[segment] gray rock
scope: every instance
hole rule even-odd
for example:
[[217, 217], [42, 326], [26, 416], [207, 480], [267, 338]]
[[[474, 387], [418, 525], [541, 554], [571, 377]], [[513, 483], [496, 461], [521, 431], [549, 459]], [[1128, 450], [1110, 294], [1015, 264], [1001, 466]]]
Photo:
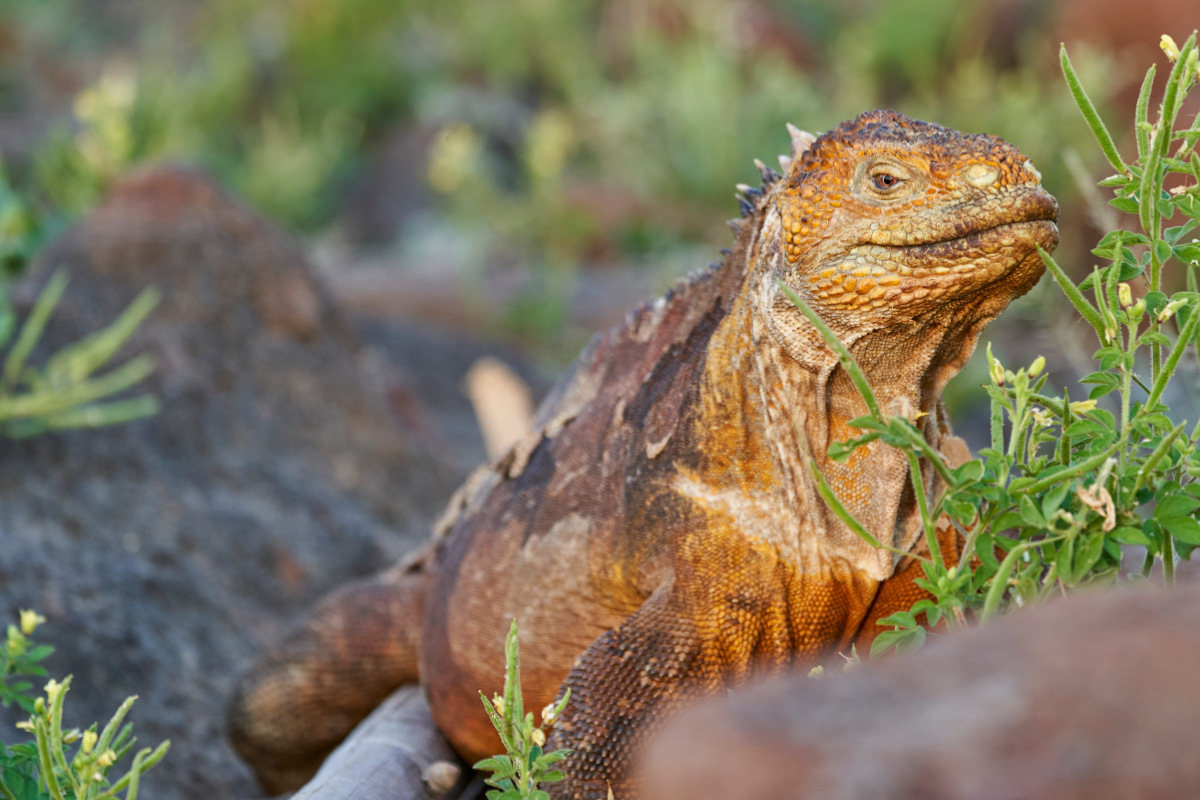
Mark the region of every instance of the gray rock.
[[[54, 270], [66, 269], [72, 280], [39, 355], [108, 324], [146, 285], [156, 285], [165, 298], [121, 355], [150, 352], [160, 365], [146, 387], [162, 398], [159, 416], [108, 429], [47, 435], [20, 442], [0, 441], [0, 614], [34, 607], [49, 619], [39, 636], [59, 649], [46, 664], [52, 675], [75, 674], [66, 714], [69, 726], [105, 720], [127, 694], [140, 694], [132, 714], [142, 744], [172, 739], [170, 756], [147, 776], [142, 794], [159, 799], [255, 796], [259, 791], [226, 742], [221, 719], [226, 695], [259, 649], [280, 637], [289, 622], [322, 595], [351, 579], [377, 571], [427, 536], [429, 522], [483, 448], [466, 443], [469, 408], [461, 401], [425, 414], [419, 380], [391, 350], [365, 345], [329, 301], [294, 242], [231, 200], [204, 177], [177, 168], [133, 174], [115, 186], [100, 207], [49, 247], [19, 293], [28, 302]], [[426, 365], [470, 363], [463, 345], [424, 335], [419, 346]], [[0, 734], [11, 743], [19, 711], [0, 709]], [[395, 331], [373, 337], [383, 345], [406, 338]]]

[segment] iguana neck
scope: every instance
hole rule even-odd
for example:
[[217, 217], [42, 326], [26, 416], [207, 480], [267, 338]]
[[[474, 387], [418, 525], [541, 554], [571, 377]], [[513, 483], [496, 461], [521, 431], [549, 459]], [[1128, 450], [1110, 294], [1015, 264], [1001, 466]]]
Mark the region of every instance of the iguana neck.
[[[895, 558], [885, 550], [873, 548], [840, 521], [818, 494], [812, 471], [814, 464], [849, 511], [880, 541], [907, 551], [920, 533], [914, 523], [908, 456], [881, 442], [870, 443], [839, 464], [825, 454], [831, 444], [862, 433], [847, 423], [867, 413], [867, 406], [832, 352], [812, 327], [798, 345], [794, 334], [785, 341], [771, 326], [762, 306], [778, 296], [773, 270], [762, 268], [772, 260], [771, 214], [765, 210], [750, 219], [722, 269], [731, 288], [737, 273], [743, 277], [710, 344], [701, 391], [700, 435], [707, 438], [702, 447], [711, 453], [737, 454], [741, 465], [709, 470], [742, 490], [773, 492], [779, 501], [796, 510], [793, 529], [778, 535], [821, 544], [823, 558], [840, 558], [879, 580], [891, 575]], [[947, 429], [940, 403], [942, 388], [968, 358], [983, 321], [964, 329], [953, 307], [940, 313], [868, 333], [850, 330], [837, 332], [856, 355], [886, 414], [913, 419], [935, 448]], [[731, 426], [740, 431], [732, 442]], [[923, 478], [929, 489], [931, 474]]]

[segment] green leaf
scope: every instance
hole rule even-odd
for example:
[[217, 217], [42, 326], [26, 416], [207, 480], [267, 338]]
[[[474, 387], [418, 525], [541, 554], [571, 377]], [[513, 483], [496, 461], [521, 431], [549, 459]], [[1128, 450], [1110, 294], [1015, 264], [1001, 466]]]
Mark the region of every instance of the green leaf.
[[1138, 149], [1138, 160], [1143, 162], [1148, 153], [1149, 145], [1149, 132], [1151, 128], [1148, 118], [1148, 108], [1150, 96], [1156, 72], [1155, 64], [1151, 64], [1143, 81], [1135, 108], [1135, 130]]
[[999, 532], [1014, 528], [1017, 528], [1024, 524], [1022, 517], [1017, 511], [1009, 511], [1000, 515], [992, 524], [992, 530]]
[[1043, 498], [1041, 505], [1041, 511], [1044, 517], [1048, 520], [1061, 506], [1062, 502], [1070, 488], [1070, 484], [1064, 483], [1050, 490]]
[[1166, 294], [1160, 291], [1150, 291], [1143, 298], [1146, 304], [1147, 313], [1152, 316], [1156, 316], [1166, 305], [1170, 301]]
[[1140, 528], [1125, 526], [1120, 526], [1110, 532], [1109, 536], [1122, 544], [1148, 546], [1152, 544], [1151, 540], [1146, 536]]
[[[1053, 559], [1059, 577], [1066, 585], [1075, 583], [1074, 561], [1075, 549], [1073, 540], [1066, 540], [1059, 545]], [[1049, 548], [1043, 548], [1043, 555], [1047, 552]]]
[[534, 763], [540, 758], [543, 752], [542, 748], [537, 745], [533, 745], [530, 749], [526, 757], [526, 765], [528, 770], [532, 771]]
[[885, 423], [870, 416], [861, 416], [852, 419], [846, 424], [850, 425], [848, 426], [870, 431], [882, 431], [886, 429]]
[[1200, 244], [1192, 243], [1182, 245], [1178, 245], [1172, 248], [1174, 255], [1183, 263], [1192, 266], [1197, 266], [1200, 262]]
[[1074, 565], [1074, 573], [1076, 581], [1083, 580], [1100, 559], [1104, 551], [1105, 535], [1097, 533], [1089, 536], [1077, 550]]
[[1092, 253], [1102, 258], [1116, 259], [1118, 255], [1116, 248], [1118, 241], [1123, 244], [1122, 251], [1126, 247], [1136, 244], [1146, 244], [1150, 241], [1144, 234], [1122, 230], [1108, 232], [1097, 244]]
[[894, 648], [899, 652], [908, 649], [915, 649], [913, 644], [910, 643], [914, 636], [919, 635], [920, 640], [914, 645], [918, 647], [924, 642], [924, 629], [917, 628], [913, 630], [895, 630], [882, 632], [876, 636], [872, 643], [869, 656], [873, 659]]
[[1072, 438], [1086, 436], [1092, 438], [1101, 438], [1115, 436], [1115, 432], [1109, 427], [1090, 419], [1083, 419], [1071, 424], [1064, 433]]
[[956, 468], [952, 471], [955, 481], [955, 486], [961, 486], [967, 483], [977, 482], [983, 477], [985, 470], [983, 462], [979, 460], [973, 460], [965, 463]]
[[1186, 494], [1177, 494], [1161, 498], [1154, 509], [1154, 518], [1160, 521], [1177, 517], [1186, 517], [1200, 505], [1200, 500]]
[[490, 720], [497, 731], [506, 750], [513, 750], [512, 741], [509, 735], [508, 728], [503, 717], [497, 712], [489, 699], [480, 690], [479, 695], [486, 712]]
[[971, 503], [947, 500], [944, 503], [945, 510], [951, 517], [964, 525], [968, 525], [974, 518], [977, 512], [976, 508]]
[[[1085, 384], [1092, 384], [1098, 387], [1104, 387], [1107, 391], [1111, 391], [1119, 388], [1121, 380], [1118, 375], [1108, 372], [1094, 372], [1082, 378], [1079, 382]], [[1165, 294], [1163, 298], [1165, 305]]]
[[873, 432], [844, 441], [836, 441], [831, 444], [826, 452], [827, 457], [838, 463], [843, 463], [859, 448], [881, 437], [881, 433]]
[[1109, 205], [1120, 211], [1127, 213], [1138, 213], [1139, 205], [1135, 200], [1128, 198], [1115, 198], [1109, 201]]
[[890, 626], [905, 629], [911, 629], [917, 627], [917, 625], [914, 614], [910, 611], [900, 611], [878, 621], [877, 625], [886, 626]]
[[506, 756], [495, 756], [477, 762], [471, 767], [476, 770], [489, 770], [495, 772], [497, 777], [506, 777], [515, 774], [515, 765], [512, 759]]
[[1200, 222], [1197, 220], [1189, 220], [1182, 225], [1169, 228], [1163, 232], [1163, 237], [1173, 245], [1177, 244], [1182, 236], [1194, 229]]
[[1160, 264], [1164, 263], [1170, 260], [1172, 256], [1172, 249], [1169, 242], [1162, 240], [1158, 240], [1154, 242], [1154, 252], [1157, 259]]
[[1200, 546], [1200, 522], [1190, 517], [1178, 517], [1167, 519], [1161, 519], [1160, 522], [1163, 528], [1170, 533], [1173, 538], [1194, 546]]
[[1100, 313], [1082, 294], [1077, 286], [1055, 261], [1049, 253], [1039, 246], [1038, 251], [1047, 269], [1071, 302], [1085, 319], [1096, 331], [1103, 342], [1104, 321]]
[[941, 620], [943, 615], [943, 611], [940, 607], [935, 605], [926, 612], [926, 622], [931, 627], [936, 627]]
[[1060, 47], [1060, 64], [1073, 98], [1088, 124], [1110, 164], [1120, 173], [1128, 173], [1128, 168], [1120, 157], [1113, 140], [1078, 78], [1069, 59], [1065, 45]]
[[1020, 516], [1025, 525], [1037, 528], [1042, 529], [1047, 528], [1047, 521], [1035, 505], [1031, 497], [1026, 495], [1021, 497], [1019, 505], [1020, 511]]
[[35, 662], [43, 660], [55, 652], [55, 647], [48, 645], [36, 645], [27, 651], [25, 657], [28, 661]]

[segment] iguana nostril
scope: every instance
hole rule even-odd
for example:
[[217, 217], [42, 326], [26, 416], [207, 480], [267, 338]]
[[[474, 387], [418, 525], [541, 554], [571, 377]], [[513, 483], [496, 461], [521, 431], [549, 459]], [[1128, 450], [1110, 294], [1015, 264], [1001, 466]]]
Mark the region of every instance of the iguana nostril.
[[999, 177], [1000, 173], [997, 168], [984, 164], [976, 163], [967, 168], [964, 172], [964, 177], [966, 181], [975, 187], [981, 189], [986, 189], [992, 186], [996, 182]]

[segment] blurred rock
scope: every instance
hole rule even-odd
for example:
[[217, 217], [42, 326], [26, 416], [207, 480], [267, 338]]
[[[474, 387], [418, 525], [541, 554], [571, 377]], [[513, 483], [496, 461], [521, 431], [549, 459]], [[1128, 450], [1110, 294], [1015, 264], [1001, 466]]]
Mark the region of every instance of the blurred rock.
[[[0, 611], [11, 619], [17, 608], [35, 608], [48, 617], [43, 639], [59, 648], [46, 664], [53, 675], [75, 674], [65, 722], [73, 726], [106, 719], [127, 694], [141, 695], [132, 713], [141, 744], [171, 738], [173, 750], [142, 784], [145, 796], [159, 799], [257, 796], [251, 776], [226, 743], [221, 714], [232, 683], [262, 646], [278, 638], [291, 620], [324, 593], [356, 577], [375, 572], [428, 536], [428, 523], [482, 451], [469, 406], [457, 385], [484, 348], [373, 322], [368, 347], [330, 301], [294, 242], [229, 199], [205, 177], [177, 168], [135, 173], [115, 186], [100, 207], [51, 246], [18, 292], [26, 306], [54, 270], [67, 270], [72, 281], [33, 360], [110, 322], [146, 285], [156, 285], [165, 298], [119, 358], [148, 351], [159, 364], [147, 387], [163, 401], [160, 415], [119, 427], [0, 442]], [[0, 708], [0, 731], [22, 715]]]
[[1173, 591], [1132, 589], [1081, 595], [1015, 615], [990, 626], [939, 639], [920, 652], [846, 674], [829, 674], [817, 681], [798, 675], [738, 692], [731, 697], [699, 706], [671, 722], [649, 749], [643, 763], [646, 796], [661, 800], [782, 800], [786, 799], [857, 800], [1082, 800], [1092, 798], [1184, 798], [1200, 793], [1200, 726], [1200, 683], [1200, 586], [1190, 585]]

